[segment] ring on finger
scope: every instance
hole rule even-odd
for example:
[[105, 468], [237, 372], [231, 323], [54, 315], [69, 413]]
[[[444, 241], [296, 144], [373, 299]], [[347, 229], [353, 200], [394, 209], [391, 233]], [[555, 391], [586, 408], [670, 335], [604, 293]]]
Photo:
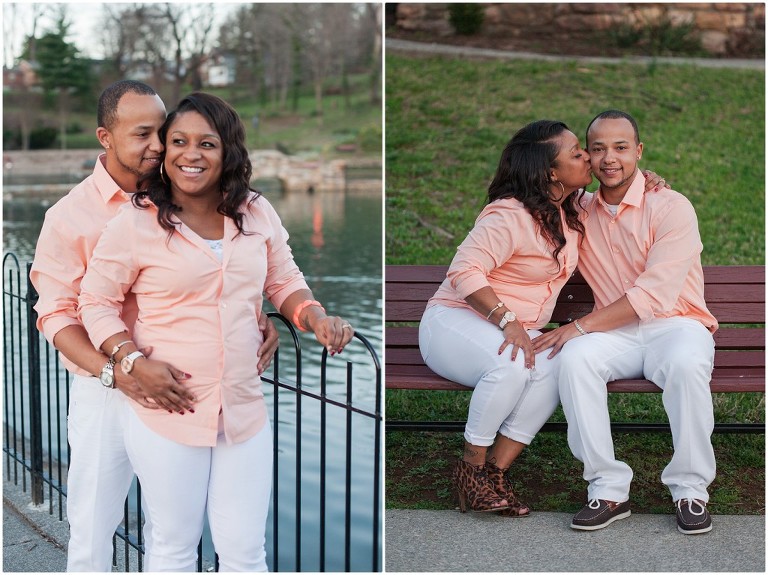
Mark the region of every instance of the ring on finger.
[[342, 329], [352, 329], [352, 326], [348, 323], [346, 323], [342, 325]]

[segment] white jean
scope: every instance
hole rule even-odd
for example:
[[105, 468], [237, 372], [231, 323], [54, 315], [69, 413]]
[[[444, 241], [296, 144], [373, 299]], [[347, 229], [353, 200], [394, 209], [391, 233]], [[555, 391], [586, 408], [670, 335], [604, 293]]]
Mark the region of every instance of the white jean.
[[[67, 558], [67, 572], [112, 572], [112, 537], [124, 514], [124, 505], [134, 474], [126, 451], [121, 414], [128, 400], [124, 394], [118, 390], [103, 387], [98, 378], [73, 375], [70, 391], [70, 402], [67, 421], [68, 439], [71, 451], [67, 482], [67, 516], [70, 528]], [[145, 542], [148, 549], [151, 543], [148, 538], [150, 521], [146, 514]]]
[[[523, 352], [519, 350], [515, 361], [511, 360], [511, 345], [499, 356], [498, 351], [504, 339], [503, 333], [499, 328], [468, 309], [435, 305], [426, 310], [419, 327], [419, 346], [426, 365], [442, 377], [473, 389], [464, 437], [468, 443], [478, 446], [492, 446], [498, 432], [508, 438], [528, 445], [557, 407], [559, 400], [555, 376], [559, 358], [547, 359], [548, 352], [538, 354], [535, 359], [535, 368], [531, 370], [525, 368]], [[535, 330], [527, 330], [532, 338], [541, 333]]]
[[220, 432], [216, 447], [187, 446], [165, 438], [148, 428], [130, 406], [126, 404], [125, 413], [128, 452], [141, 483], [144, 497], [152, 518], [152, 548], [146, 555], [146, 571], [192, 572], [196, 570], [197, 548], [203, 530], [206, 508], [215, 549], [219, 556], [220, 571], [254, 572], [267, 570], [265, 546], [265, 533], [272, 481], [273, 445], [269, 422], [253, 437], [241, 443], [228, 445]]
[[618, 379], [643, 377], [652, 381], [663, 390], [662, 399], [671, 427], [674, 450], [673, 457], [661, 475], [662, 482], [669, 488], [674, 502], [685, 497], [708, 501], [707, 487], [714, 480], [716, 469], [714, 454], [710, 439], [714, 426], [712, 399], [709, 385], [714, 361], [714, 341], [709, 331], [698, 321], [677, 317], [653, 320], [602, 333], [592, 333], [569, 340], [561, 351], [559, 384], [562, 404], [568, 423], [568, 443], [575, 457], [584, 463], [584, 479], [589, 482], [588, 498], [622, 502], [628, 500], [632, 471], [626, 463], [615, 460], [607, 402], [606, 382]]

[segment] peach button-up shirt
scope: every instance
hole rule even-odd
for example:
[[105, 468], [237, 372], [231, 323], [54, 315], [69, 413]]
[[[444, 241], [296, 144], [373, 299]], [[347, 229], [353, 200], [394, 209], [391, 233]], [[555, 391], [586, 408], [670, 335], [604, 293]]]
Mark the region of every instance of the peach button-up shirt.
[[[77, 313], [80, 285], [93, 251], [106, 224], [128, 200], [129, 196], [119, 188], [104, 166], [105, 154], [101, 154], [96, 162], [93, 173], [47, 210], [38, 240], [33, 264], [30, 275], [32, 283], [39, 294], [39, 299], [35, 307], [38, 314], [37, 327], [51, 344], [58, 332], [71, 325], [81, 325]], [[124, 319], [127, 325], [132, 326], [136, 315], [135, 299], [131, 296], [124, 304]], [[89, 374], [60, 354], [62, 363], [71, 373], [89, 376], [94, 374]]]
[[586, 211], [583, 218], [586, 234], [579, 256], [579, 270], [593, 290], [598, 310], [626, 295], [641, 322], [657, 318], [683, 316], [699, 321], [713, 333], [718, 327], [717, 321], [707, 308], [704, 298], [704, 281], [700, 255], [703, 248], [699, 233], [696, 214], [689, 200], [680, 193], [667, 189], [657, 192], [644, 193], [644, 177], [639, 170], [618, 208], [616, 216], [611, 214], [599, 190], [593, 194], [587, 194], [582, 200]]
[[558, 255], [558, 263], [552, 257], [553, 247], [539, 233], [538, 226], [523, 204], [514, 198], [493, 201], [481, 211], [472, 230], [458, 248], [443, 282], [429, 302], [428, 307], [437, 304], [471, 309], [465, 298], [483, 287], [490, 286], [507, 308], [516, 313], [519, 320], [526, 329], [537, 329], [546, 325], [549, 321], [559, 293], [577, 265], [579, 234], [564, 225], [566, 244]]
[[191, 378], [183, 381], [196, 395], [195, 413], [180, 414], [148, 409], [132, 402], [140, 418], [158, 434], [180, 443], [195, 446], [215, 446], [221, 411], [226, 441], [238, 444], [255, 435], [266, 422], [266, 414], [256, 354], [264, 339], [257, 322], [261, 313], [264, 293], [278, 310], [289, 294], [308, 287], [295, 262], [287, 242], [288, 235], [274, 209], [264, 197], [258, 197], [244, 212], [243, 226], [247, 234], [238, 234], [233, 220], [225, 219], [223, 258], [220, 262], [207, 242], [182, 223], [171, 236], [157, 223], [157, 208], [139, 209], [127, 204], [109, 223], [95, 250], [82, 284], [80, 300], [80, 316], [94, 344], [100, 347], [106, 339], [127, 329], [120, 316], [125, 293], [134, 292], [138, 308], [138, 316], [132, 335], [138, 347], [152, 346], [152, 359], [164, 361], [190, 374]]

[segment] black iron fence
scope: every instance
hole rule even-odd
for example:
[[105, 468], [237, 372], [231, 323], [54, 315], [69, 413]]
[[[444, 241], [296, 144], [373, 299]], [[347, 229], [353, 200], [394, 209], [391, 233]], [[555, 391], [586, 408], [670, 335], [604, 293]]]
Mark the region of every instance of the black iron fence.
[[[271, 401], [274, 442], [274, 468], [271, 519], [266, 547], [272, 571], [381, 571], [381, 497], [382, 393], [381, 366], [376, 352], [367, 339], [357, 332], [351, 346], [361, 346], [354, 360], [329, 368], [327, 351], [310, 350], [320, 354], [318, 377], [310, 377], [299, 337], [291, 324], [277, 312], [269, 313], [281, 333], [281, 347], [263, 380], [266, 398]], [[68, 409], [70, 376], [60, 363], [57, 353], [35, 328], [37, 294], [28, 279], [30, 263], [23, 267], [11, 252], [3, 257], [3, 375], [5, 480], [21, 486], [34, 505], [46, 505], [49, 513], [65, 521], [66, 478], [69, 450], [66, 440], [66, 414]], [[140, 486], [137, 481], [125, 503], [125, 516], [114, 537], [114, 565], [119, 561], [126, 571], [143, 570], [143, 551]], [[205, 544], [202, 540], [199, 547], [198, 571], [217, 566], [217, 561], [204, 561]], [[293, 347], [284, 344], [286, 333]], [[292, 482], [282, 481], [285, 476], [292, 477]], [[360, 357], [368, 358], [361, 368]], [[369, 387], [360, 394], [361, 384]]]

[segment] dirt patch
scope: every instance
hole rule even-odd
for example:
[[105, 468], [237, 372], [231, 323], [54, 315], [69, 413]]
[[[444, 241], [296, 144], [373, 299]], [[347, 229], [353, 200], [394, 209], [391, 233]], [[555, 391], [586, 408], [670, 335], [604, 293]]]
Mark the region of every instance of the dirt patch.
[[[396, 462], [388, 459], [386, 467], [387, 506], [395, 508], [421, 508], [450, 509], [457, 508], [458, 502], [451, 479], [453, 467], [458, 453], [454, 448], [432, 450], [428, 455], [420, 453], [413, 457], [404, 456], [402, 451]], [[511, 469], [510, 478], [519, 498], [536, 511], [576, 512], [586, 501], [586, 484], [582, 479], [582, 465], [566, 452], [556, 461], [532, 458], [525, 450]], [[718, 475], [709, 488], [711, 499], [709, 506], [713, 514], [765, 514], [765, 473], [763, 468], [737, 467], [729, 456], [727, 447], [715, 441], [715, 454], [718, 464]], [[668, 453], [661, 457], [646, 453], [628, 453], [621, 457], [634, 469], [631, 497], [632, 509], [634, 513], [672, 513], [672, 505], [668, 490], [660, 481], [660, 474], [667, 461]]]

